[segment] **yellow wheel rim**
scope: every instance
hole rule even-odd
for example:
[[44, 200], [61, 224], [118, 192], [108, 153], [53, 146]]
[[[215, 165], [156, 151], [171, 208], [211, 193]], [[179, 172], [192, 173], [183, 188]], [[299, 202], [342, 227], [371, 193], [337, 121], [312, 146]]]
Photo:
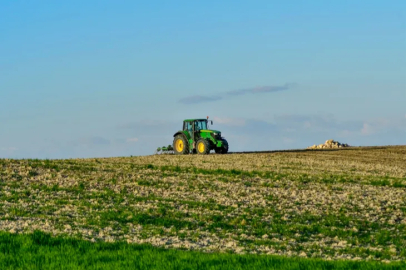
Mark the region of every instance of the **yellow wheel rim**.
[[205, 146], [203, 142], [200, 142], [198, 145], [198, 150], [201, 154], [202, 153], [205, 151]]
[[182, 140], [180, 139], [178, 139], [175, 144], [175, 145], [177, 152], [182, 152], [184, 148], [184, 145]]

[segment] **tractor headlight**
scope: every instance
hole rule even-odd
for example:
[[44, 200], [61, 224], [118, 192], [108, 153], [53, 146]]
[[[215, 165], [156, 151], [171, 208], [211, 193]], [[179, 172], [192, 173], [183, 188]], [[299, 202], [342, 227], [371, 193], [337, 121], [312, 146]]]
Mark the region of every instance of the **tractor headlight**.
[[213, 138], [217, 140], [221, 138], [221, 133], [215, 132], [213, 132], [212, 135]]

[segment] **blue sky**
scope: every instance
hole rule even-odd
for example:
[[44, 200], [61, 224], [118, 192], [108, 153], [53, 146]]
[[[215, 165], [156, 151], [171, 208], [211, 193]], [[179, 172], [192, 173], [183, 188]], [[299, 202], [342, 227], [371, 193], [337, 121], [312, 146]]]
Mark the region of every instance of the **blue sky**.
[[230, 151], [286, 149], [303, 148], [332, 139], [352, 145], [377, 145], [406, 144], [406, 1], [374, 1], [204, 1], [200, 3], [193, 1], [0, 1], [0, 158], [60, 158], [144, 155], [152, 154], [157, 147], [170, 144], [183, 119], [208, 116], [215, 121], [213, 128], [221, 130], [230, 143]]

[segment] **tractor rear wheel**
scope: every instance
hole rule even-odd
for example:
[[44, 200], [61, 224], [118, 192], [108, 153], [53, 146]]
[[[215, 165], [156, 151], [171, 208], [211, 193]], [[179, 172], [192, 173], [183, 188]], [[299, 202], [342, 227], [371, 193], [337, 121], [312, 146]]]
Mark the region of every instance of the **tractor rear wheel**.
[[215, 153], [220, 154], [224, 154], [228, 153], [228, 142], [224, 139], [221, 141], [223, 142], [223, 146], [218, 148], [215, 148]]
[[197, 142], [196, 146], [197, 150], [197, 153], [203, 155], [209, 154], [210, 150], [210, 145], [208, 141], [204, 139], [199, 139]]
[[189, 154], [189, 146], [187, 140], [184, 136], [180, 135], [178, 135], [174, 138], [173, 145], [174, 153], [179, 155], [184, 154]]

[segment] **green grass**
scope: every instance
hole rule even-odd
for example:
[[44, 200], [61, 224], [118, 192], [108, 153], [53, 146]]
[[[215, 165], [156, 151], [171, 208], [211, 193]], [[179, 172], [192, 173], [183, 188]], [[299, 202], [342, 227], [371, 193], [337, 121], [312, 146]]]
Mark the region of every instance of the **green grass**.
[[291, 258], [261, 255], [243, 255], [220, 253], [204, 253], [200, 252], [157, 248], [150, 245], [129, 244], [122, 242], [111, 243], [101, 242], [94, 243], [72, 238], [53, 237], [38, 230], [31, 234], [19, 235], [2, 232], [0, 234], [0, 269], [180, 269], [248, 269], [252, 270], [259, 269], [299, 269], [304, 270], [309, 269], [363, 269], [367, 270], [378, 269], [406, 269], [406, 263], [397, 263], [385, 264], [373, 262], [327, 261], [313, 259]]

